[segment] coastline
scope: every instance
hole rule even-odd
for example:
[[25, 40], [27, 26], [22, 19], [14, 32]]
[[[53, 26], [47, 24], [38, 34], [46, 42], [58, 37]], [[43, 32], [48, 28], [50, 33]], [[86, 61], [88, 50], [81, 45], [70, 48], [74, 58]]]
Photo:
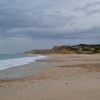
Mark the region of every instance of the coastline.
[[[12, 68], [8, 70], [14, 69], [17, 70], [16, 68], [18, 68], [20, 71], [21, 73], [21, 69], [24, 70], [25, 70], [26, 68], [29, 72], [19, 76], [23, 76], [21, 77], [17, 78], [5, 79], [4, 78], [0, 80], [0, 100], [43, 100], [67, 100], [65, 99], [72, 100], [100, 100], [100, 94], [99, 96], [100, 90], [100, 84], [99, 86], [100, 80], [99, 78], [100, 74], [100, 55], [98, 54], [92, 55], [82, 54], [80, 55], [76, 54], [66, 55], [59, 54], [55, 54], [51, 55], [47, 55], [51, 58], [49, 59], [40, 59], [36, 61], [36, 66], [38, 66], [39, 68], [34, 70], [30, 68], [35, 64], [33, 63], [31, 63], [26, 66], [26, 65], [21, 66]], [[28, 70], [27, 68], [30, 66], [31, 66]], [[42, 66], [41, 69], [39, 66]]]
[[0, 57], [1, 57], [0, 60], [0, 70], [4, 70], [10, 68], [10, 67], [14, 67], [23, 65], [28, 64], [31, 62], [34, 62], [38, 59], [44, 58], [47, 56], [42, 55], [30, 54], [32, 55], [26, 54], [1, 54]]
[[22, 77], [30, 76], [31, 74], [30, 73], [38, 69], [39, 68], [41, 68], [45, 66], [48, 66], [48, 63], [46, 62], [41, 62], [37, 60], [42, 60], [40, 59], [45, 60], [46, 59], [50, 60], [51, 58], [47, 56], [45, 57], [47, 58], [39, 58], [35, 60], [37, 61], [33, 62], [29, 62], [28, 64], [25, 64], [17, 66], [12, 67], [2, 70], [0, 70], [0, 80], [3, 79], [3, 80], [8, 79], [16, 79]]

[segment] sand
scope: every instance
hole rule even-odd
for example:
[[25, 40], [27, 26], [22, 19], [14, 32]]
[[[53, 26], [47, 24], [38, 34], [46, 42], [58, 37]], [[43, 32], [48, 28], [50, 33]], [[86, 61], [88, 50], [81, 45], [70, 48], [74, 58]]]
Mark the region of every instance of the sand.
[[[60, 55], [53, 54], [55, 55], [47, 55], [51, 58], [49, 59], [37, 60], [37, 64], [32, 63], [27, 65], [16, 67], [9, 69], [9, 71], [9, 73], [8, 70], [2, 71], [0, 73], [0, 100], [100, 100], [100, 56], [99, 54], [91, 55], [77, 55], [79, 54], [64, 55], [58, 54]], [[20, 75], [18, 77], [17, 74], [19, 73], [14, 74], [14, 72], [12, 72], [16, 70], [17, 67], [20, 71]], [[36, 69], [32, 69], [32, 66], [43, 66]], [[21, 72], [25, 73], [21, 75], [21, 73]], [[28, 70], [26, 66], [30, 67], [28, 68]], [[10, 72], [10, 70], [11, 70], [13, 71]], [[7, 74], [8, 71], [9, 74]]]

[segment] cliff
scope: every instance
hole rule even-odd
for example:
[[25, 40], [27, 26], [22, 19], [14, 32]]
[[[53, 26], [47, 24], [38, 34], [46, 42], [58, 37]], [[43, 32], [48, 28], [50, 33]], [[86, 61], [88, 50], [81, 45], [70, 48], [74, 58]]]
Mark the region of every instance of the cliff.
[[77, 53], [73, 50], [71, 50], [66, 47], [68, 46], [54, 46], [54, 47], [46, 53], [51, 54], [72, 54]]
[[76, 54], [74, 53], [81, 54], [89, 54], [100, 53], [100, 44], [94, 45], [95, 44], [91, 45], [93, 44], [89, 45], [85, 44], [79, 44], [81, 45], [67, 46], [54, 46], [53, 48], [49, 50], [50, 49], [37, 49], [29, 51], [23, 52], [26, 54]]

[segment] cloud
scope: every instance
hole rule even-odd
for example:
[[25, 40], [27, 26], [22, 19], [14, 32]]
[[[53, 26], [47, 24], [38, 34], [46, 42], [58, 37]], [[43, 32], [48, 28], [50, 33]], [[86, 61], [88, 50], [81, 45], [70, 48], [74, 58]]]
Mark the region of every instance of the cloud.
[[[73, 44], [82, 42], [89, 43], [94, 43], [92, 42], [98, 43], [100, 35], [99, 34], [100, 29], [99, 31], [100, 26], [99, 22], [100, 14], [100, 1], [80, 0], [72, 1], [74, 0], [41, 0], [43, 1], [37, 0], [3, 0], [5, 1], [0, 1], [0, 34], [2, 46], [2, 49], [4, 44], [6, 49], [6, 46], [7, 42], [10, 44], [8, 44], [11, 48], [12, 46], [10, 45], [15, 45], [11, 43], [15, 43], [18, 47], [19, 42], [17, 41], [20, 41], [21, 46], [20, 44], [19, 49], [23, 44], [24, 48], [31, 48], [32, 45], [29, 47], [30, 41], [29, 41], [30, 39], [32, 43], [34, 42], [38, 42], [37, 43], [37, 44], [34, 43], [34, 48], [36, 44], [37, 45], [38, 45], [37, 49], [38, 48], [45, 44], [49, 49], [49, 41], [50, 43], [50, 47], [54, 45], [61, 44], [68, 44], [66, 43]], [[41, 40], [41, 44], [38, 43]], [[91, 39], [94, 40], [96, 41], [91, 41]], [[21, 41], [21, 37], [22, 39], [24, 41]], [[25, 47], [26, 45], [24, 44], [27, 44], [27, 47]], [[11, 39], [12, 41], [8, 40]], [[16, 37], [17, 39], [17, 40], [15, 39]], [[8, 41], [6, 42], [3, 41]], [[25, 42], [24, 40], [25, 38]], [[1, 48], [1, 44], [0, 46]]]
[[96, 1], [91, 3], [85, 3], [87, 4], [83, 7], [75, 7], [74, 9], [75, 11], [82, 10], [86, 10], [92, 7], [99, 6], [100, 5], [100, 1]]
[[[75, 30], [77, 29], [69, 30], [54, 29], [50, 28], [45, 29], [43, 28], [31, 28], [25, 29], [27, 28], [14, 29], [7, 32], [7, 34], [10, 34], [7, 36], [20, 37], [26, 37], [32, 39], [86, 39], [90, 38], [93, 39], [97, 39], [100, 35], [99, 36], [100, 28], [100, 27], [96, 26], [93, 26], [86, 29], [85, 29]], [[17, 33], [15, 34], [13, 36], [13, 33]], [[19, 33], [21, 34], [16, 34]]]
[[81, 7], [76, 7], [75, 6], [74, 11], [82, 11], [86, 13], [87, 15], [91, 15], [100, 13], [100, 1], [96, 1], [92, 2], [90, 4], [90, 2], [85, 4], [85, 6]]
[[[21, 3], [23, 2], [20, 2], [20, 5], [18, 7], [11, 6], [10, 8], [9, 4], [7, 7], [1, 7], [0, 12], [1, 16], [0, 17], [0, 27], [1, 25], [0, 29], [1, 33], [0, 31], [0, 36], [10, 36], [14, 37], [19, 36], [24, 36], [24, 34], [27, 35], [25, 34], [29, 35], [30, 38], [32, 34], [35, 37], [39, 35], [44, 34], [44, 35], [53, 33], [56, 30], [60, 28], [60, 29], [67, 25], [68, 24], [70, 24], [70, 21], [76, 17], [72, 15], [65, 15], [52, 13], [48, 13], [48, 9], [46, 12], [45, 9], [46, 8], [48, 8], [48, 4], [38, 4], [35, 8], [34, 5], [31, 9], [29, 5], [28, 7], [30, 8], [27, 9], [26, 9], [27, 7], [23, 8], [24, 6], [20, 7]], [[25, 2], [23, 5], [27, 5]], [[15, 3], [14, 1], [13, 3]], [[36, 1], [35, 3], [37, 3]], [[10, 1], [11, 3], [11, 0]]]

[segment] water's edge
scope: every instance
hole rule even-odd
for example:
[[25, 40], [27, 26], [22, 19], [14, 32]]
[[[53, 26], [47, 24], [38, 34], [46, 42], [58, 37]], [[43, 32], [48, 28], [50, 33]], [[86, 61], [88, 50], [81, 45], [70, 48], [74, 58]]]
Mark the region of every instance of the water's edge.
[[4, 70], [8, 68], [22, 65], [29, 64], [30, 62], [34, 62], [38, 59], [45, 58], [48, 56], [40, 55], [36, 55], [38, 56], [32, 56], [19, 58], [8, 59], [0, 60], [0, 70]]
[[[51, 66], [51, 63], [45, 61], [43, 62], [44, 61], [40, 62], [34, 61], [36, 62], [30, 62], [27, 64], [17, 66], [8, 68], [4, 70], [0, 70], [0, 79], [14, 79], [22, 77], [28, 76], [33, 74], [33, 70], [34, 71], [38, 69], [43, 67], [47, 67]], [[44, 58], [45, 57], [41, 58], [36, 59], [38, 60], [48, 60], [53, 59], [51, 57], [47, 56]]]

